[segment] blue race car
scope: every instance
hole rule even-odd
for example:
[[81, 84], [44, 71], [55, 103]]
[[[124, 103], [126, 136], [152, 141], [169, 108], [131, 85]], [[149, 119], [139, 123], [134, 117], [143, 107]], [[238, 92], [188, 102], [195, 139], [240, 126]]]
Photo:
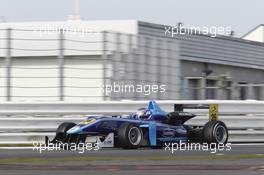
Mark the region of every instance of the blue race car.
[[[100, 147], [120, 147], [126, 149], [136, 149], [143, 146], [152, 147], [162, 147], [165, 143], [180, 142], [178, 141], [185, 142], [215, 143], [217, 144], [221, 143], [225, 144], [228, 140], [228, 131], [226, 125], [221, 121], [213, 120], [208, 122], [203, 126], [190, 126], [183, 124], [188, 120], [196, 116], [191, 113], [182, 111], [187, 105], [174, 105], [174, 112], [165, 112], [159, 107], [155, 101], [149, 101], [147, 108], [140, 108], [134, 113], [124, 118], [116, 116], [104, 116], [100, 117], [92, 116], [87, 117], [84, 121], [76, 125], [75, 123], [62, 123], [57, 129], [55, 138], [51, 141], [46, 136], [46, 142], [53, 143], [100, 143]], [[204, 106], [196, 107], [193, 108], [204, 108]]]

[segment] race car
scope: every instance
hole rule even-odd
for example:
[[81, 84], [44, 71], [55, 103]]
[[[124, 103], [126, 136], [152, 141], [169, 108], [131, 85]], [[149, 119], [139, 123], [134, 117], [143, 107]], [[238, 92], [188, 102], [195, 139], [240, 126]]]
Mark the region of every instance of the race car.
[[[213, 143], [220, 144], [218, 143], [226, 144], [228, 140], [228, 131], [226, 126], [223, 122], [218, 120], [217, 112], [211, 112], [217, 108], [214, 106], [198, 106], [182, 105], [174, 104], [174, 112], [166, 112], [160, 108], [155, 101], [149, 101], [149, 102], [146, 108], [140, 108], [134, 113], [125, 117], [117, 116], [89, 116], [83, 121], [78, 124], [66, 122], [58, 126], [55, 137], [51, 142], [47, 136], [46, 139], [46, 143], [99, 143], [101, 147], [120, 147], [126, 149], [136, 149], [140, 147], [162, 147], [165, 143], [180, 142]], [[185, 125], [185, 122], [196, 116], [188, 112], [184, 112], [184, 108], [192, 108], [199, 109], [210, 108], [210, 115], [211, 119], [203, 126]]]

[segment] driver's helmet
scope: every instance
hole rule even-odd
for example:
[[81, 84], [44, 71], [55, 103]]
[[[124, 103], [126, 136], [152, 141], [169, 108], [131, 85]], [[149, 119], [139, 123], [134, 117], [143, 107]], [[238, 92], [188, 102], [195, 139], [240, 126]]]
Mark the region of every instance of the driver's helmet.
[[141, 108], [137, 110], [136, 114], [135, 114], [137, 119], [143, 120], [147, 120], [150, 116], [151, 115], [151, 111], [145, 108]]

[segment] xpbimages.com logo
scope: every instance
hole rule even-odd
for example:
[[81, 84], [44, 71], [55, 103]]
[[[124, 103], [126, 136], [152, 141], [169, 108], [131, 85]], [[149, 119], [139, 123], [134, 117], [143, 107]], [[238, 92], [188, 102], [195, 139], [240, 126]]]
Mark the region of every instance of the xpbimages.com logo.
[[196, 143], [184, 142], [180, 141], [178, 144], [178, 142], [174, 143], [165, 143], [165, 147], [164, 150], [167, 151], [171, 152], [171, 154], [173, 154], [178, 151], [208, 151], [213, 154], [220, 152], [229, 151], [231, 151], [232, 147], [231, 148], [231, 143], [224, 144], [220, 143], [216, 144], [217, 143]]
[[233, 32], [231, 27], [229, 26], [209, 26], [211, 27], [205, 26], [201, 26], [203, 27], [197, 26], [192, 26], [180, 24], [179, 25], [175, 27], [169, 26], [165, 26], [165, 36], [170, 37], [174, 37], [178, 35], [199, 35], [203, 34], [204, 35], [208, 35], [212, 37], [216, 37], [218, 35], [232, 35]]
[[107, 93], [112, 93], [116, 94], [119, 93], [124, 94], [135, 93], [142, 94], [146, 96], [153, 94], [161, 93], [161, 94], [166, 92], [166, 85], [164, 84], [146, 84], [143, 82], [138, 84], [131, 82], [114, 82], [110, 85], [107, 85], [104, 87], [101, 88]]
[[96, 151], [100, 150], [100, 147], [98, 143], [64, 143], [59, 141], [56, 143], [48, 142], [47, 144], [38, 142], [33, 142], [33, 151], [37, 151], [41, 154], [46, 151], [61, 151], [68, 150], [75, 151], [81, 154], [82, 154], [86, 151]]

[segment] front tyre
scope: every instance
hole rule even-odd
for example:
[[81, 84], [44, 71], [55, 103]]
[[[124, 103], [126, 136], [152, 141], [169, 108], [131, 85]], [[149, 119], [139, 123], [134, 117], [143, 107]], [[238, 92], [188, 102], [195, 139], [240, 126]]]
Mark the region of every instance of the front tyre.
[[118, 142], [121, 148], [128, 149], [135, 149], [139, 148], [143, 139], [143, 134], [141, 128], [133, 124], [125, 123], [119, 127], [118, 134]]
[[74, 123], [69, 122], [65, 122], [61, 124], [60, 124], [56, 131], [56, 135], [54, 139], [54, 141], [58, 141], [63, 142], [65, 141], [67, 135], [67, 131], [73, 127], [77, 125]]
[[208, 143], [225, 144], [227, 143], [228, 139], [228, 130], [225, 124], [221, 121], [211, 121], [206, 123], [203, 129], [203, 134], [204, 142]]

